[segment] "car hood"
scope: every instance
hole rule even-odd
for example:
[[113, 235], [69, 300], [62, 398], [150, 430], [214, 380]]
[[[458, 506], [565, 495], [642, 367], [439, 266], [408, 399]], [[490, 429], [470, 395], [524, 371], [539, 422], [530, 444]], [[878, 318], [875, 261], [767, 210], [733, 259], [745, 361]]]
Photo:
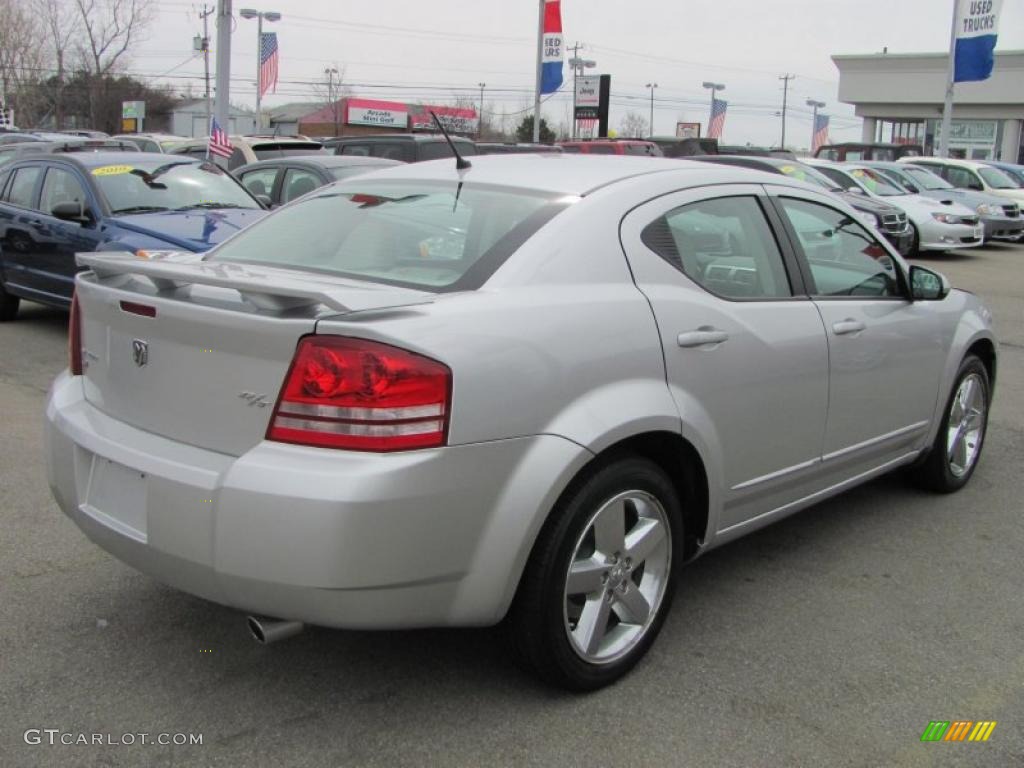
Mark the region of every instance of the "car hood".
[[901, 213], [902, 209], [884, 202], [878, 199], [859, 194], [842, 191], [834, 193], [857, 210], [865, 211], [880, 215], [884, 214]]
[[973, 209], [983, 204], [1001, 207], [1007, 204], [1006, 200], [990, 194], [962, 189], [943, 189], [939, 190], [925, 190], [921, 192], [921, 196], [943, 202], [948, 201], [965, 205]]
[[977, 214], [975, 210], [957, 202], [949, 203], [922, 196], [918, 194], [908, 194], [888, 198], [891, 202], [909, 213], [914, 213], [920, 215], [929, 215], [933, 213], [947, 213], [960, 216], [976, 216]]
[[269, 212], [258, 209], [199, 209], [199, 210], [141, 213], [116, 217], [117, 224], [122, 228], [160, 239], [178, 248], [199, 252], [208, 250], [242, 229], [264, 217]]

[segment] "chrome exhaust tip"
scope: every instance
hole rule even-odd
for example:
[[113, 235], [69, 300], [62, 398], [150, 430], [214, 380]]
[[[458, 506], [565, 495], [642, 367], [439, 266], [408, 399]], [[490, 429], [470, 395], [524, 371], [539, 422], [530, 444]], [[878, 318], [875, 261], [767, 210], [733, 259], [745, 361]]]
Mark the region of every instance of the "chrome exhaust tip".
[[304, 623], [297, 621], [290, 621], [250, 615], [246, 620], [249, 631], [255, 640], [262, 645], [267, 645], [296, 635], [303, 631]]

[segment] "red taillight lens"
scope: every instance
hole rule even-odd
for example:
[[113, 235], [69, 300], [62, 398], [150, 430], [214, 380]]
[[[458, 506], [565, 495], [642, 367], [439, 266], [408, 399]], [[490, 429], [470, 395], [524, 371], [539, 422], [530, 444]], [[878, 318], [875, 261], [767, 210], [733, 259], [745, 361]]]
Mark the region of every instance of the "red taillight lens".
[[72, 375], [83, 375], [82, 352], [81, 313], [76, 291], [73, 296], [69, 320], [68, 338], [69, 360], [69, 367]]
[[267, 439], [323, 447], [382, 452], [441, 446], [445, 443], [450, 405], [451, 370], [442, 363], [396, 347], [366, 340], [335, 336], [307, 336], [300, 341], [268, 428]]

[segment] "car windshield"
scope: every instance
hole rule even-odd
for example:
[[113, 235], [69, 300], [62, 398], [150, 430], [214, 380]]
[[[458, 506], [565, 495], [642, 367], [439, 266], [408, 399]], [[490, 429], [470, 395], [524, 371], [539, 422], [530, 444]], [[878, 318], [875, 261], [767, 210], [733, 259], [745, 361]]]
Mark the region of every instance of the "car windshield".
[[907, 190], [894, 181], [883, 177], [879, 172], [869, 168], [854, 168], [848, 172], [857, 182], [871, 193], [881, 197], [899, 196], [909, 194]]
[[926, 190], [941, 190], [954, 189], [956, 188], [938, 175], [928, 170], [919, 168], [907, 168], [902, 172], [910, 177], [914, 184]]
[[1001, 170], [994, 168], [979, 168], [978, 172], [986, 183], [991, 187], [997, 189], [1014, 189], [1018, 188], [1018, 184]]
[[212, 163], [178, 162], [161, 163], [157, 161], [133, 163], [128, 155], [118, 163], [91, 168], [91, 174], [114, 214], [201, 208], [236, 208], [259, 209], [259, 205], [232, 177]]
[[478, 288], [509, 255], [570, 202], [531, 192], [451, 182], [378, 182], [353, 180], [323, 190], [274, 214], [239, 234], [209, 256], [211, 260], [265, 264], [331, 274], [368, 281], [436, 291]]
[[836, 182], [809, 166], [798, 164], [787, 164], [778, 166], [779, 170], [785, 175], [802, 181], [820, 186], [833, 191], [841, 188]]

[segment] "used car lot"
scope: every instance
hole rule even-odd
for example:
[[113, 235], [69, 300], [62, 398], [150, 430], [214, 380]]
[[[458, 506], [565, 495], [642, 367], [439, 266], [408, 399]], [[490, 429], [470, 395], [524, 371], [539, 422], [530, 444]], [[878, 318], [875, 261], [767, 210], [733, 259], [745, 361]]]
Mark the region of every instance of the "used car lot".
[[[704, 639], [708, 641], [717, 647], [721, 641], [712, 634]], [[686, 627], [685, 634], [683, 637], [687, 642], [687, 647], [691, 647], [688, 645], [689, 637], [689, 633], [690, 629]], [[742, 620], [738, 620], [738, 624], [741, 628], [744, 623]], [[694, 568], [698, 567], [698, 565], [693, 565]], [[799, 526], [797, 530], [801, 530]], [[685, 688], [680, 689], [685, 691]], [[940, 268], [944, 268], [941, 265]], [[883, 501], [887, 501], [885, 498]], [[103, 620], [104, 622], [107, 620]], [[626, 685], [626, 683], [623, 684]]]
[[[619, 685], [584, 698], [553, 693], [511, 668], [503, 629], [359, 634], [316, 629], [281, 645], [260, 649], [244, 633], [241, 616], [167, 588], [127, 568], [89, 544], [52, 503], [40, 461], [40, 414], [49, 381], [66, 362], [66, 313], [28, 304], [19, 323], [0, 326], [0, 393], [8, 414], [0, 443], [0, 521], [6, 531], [0, 578], [6, 684], [0, 691], [7, 726], [0, 742], [0, 763], [19, 766], [238, 765], [414, 765], [674, 763], [682, 753], [696, 763], [727, 766], [1016, 765], [1024, 758], [1024, 731], [1016, 718], [1024, 708], [1024, 660], [1019, 643], [1024, 585], [1019, 566], [1020, 499], [1024, 493], [1024, 339], [1022, 246], [992, 245], [964, 255], [936, 255], [922, 262], [947, 274], [955, 285], [977, 291], [995, 313], [1002, 343], [1001, 368], [985, 455], [971, 484], [957, 495], [938, 497], [912, 490], [895, 478], [882, 479], [712, 553], [687, 568], [684, 587], [653, 654]], [[205, 733], [203, 747], [28, 747], [21, 734], [31, 727], [120, 733], [150, 730], [193, 730]], [[991, 741], [984, 745], [921, 744], [919, 738], [929, 719], [998, 719]], [[623, 717], [623, 700], [631, 701], [632, 718]]]

